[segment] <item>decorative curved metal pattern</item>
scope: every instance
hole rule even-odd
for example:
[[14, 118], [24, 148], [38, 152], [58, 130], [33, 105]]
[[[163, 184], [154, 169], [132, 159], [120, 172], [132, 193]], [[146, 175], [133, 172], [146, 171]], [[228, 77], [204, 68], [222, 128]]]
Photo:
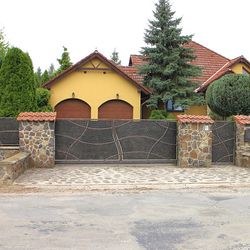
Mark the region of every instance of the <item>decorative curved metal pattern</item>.
[[235, 122], [224, 122], [216, 121], [214, 125], [213, 126], [213, 130], [212, 151], [212, 162], [215, 163], [226, 163], [224, 162], [233, 163], [234, 161], [234, 156], [235, 136]]
[[19, 130], [18, 123], [16, 120], [16, 118], [0, 118], [0, 146], [18, 146], [19, 144]]
[[59, 163], [70, 162], [74, 163], [81, 162], [143, 162], [174, 162], [170, 160], [176, 161], [176, 122], [164, 121], [140, 120], [68, 120], [58, 119], [56, 122], [56, 161]]

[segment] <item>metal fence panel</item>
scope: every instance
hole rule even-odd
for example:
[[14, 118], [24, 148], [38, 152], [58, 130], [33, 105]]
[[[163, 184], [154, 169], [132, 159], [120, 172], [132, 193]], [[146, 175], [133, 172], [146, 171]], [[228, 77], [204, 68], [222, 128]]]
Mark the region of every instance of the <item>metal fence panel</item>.
[[19, 130], [18, 123], [16, 120], [16, 118], [8, 118], [0, 117], [0, 146], [18, 146], [19, 144]]
[[170, 160], [176, 160], [176, 133], [177, 129], [176, 122], [164, 121], [134, 120], [68, 120], [58, 119], [56, 122], [56, 160], [58, 163], [77, 162], [139, 162], [158, 161], [167, 162]]
[[228, 162], [229, 163], [233, 163], [234, 161], [235, 138], [235, 122], [226, 122], [216, 121], [214, 125], [213, 126], [213, 131], [212, 152], [212, 162], [215, 163], [224, 163]]

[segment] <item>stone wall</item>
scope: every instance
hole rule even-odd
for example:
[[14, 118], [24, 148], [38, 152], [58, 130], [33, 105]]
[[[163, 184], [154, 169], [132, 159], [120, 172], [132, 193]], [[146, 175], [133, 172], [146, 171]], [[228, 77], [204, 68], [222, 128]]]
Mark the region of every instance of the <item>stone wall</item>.
[[210, 117], [206, 116], [179, 115], [177, 116], [178, 122], [178, 166], [183, 167], [204, 167], [211, 166], [212, 162], [212, 126], [214, 122]]
[[29, 168], [29, 153], [23, 152], [24, 153], [19, 153], [12, 156], [1, 161], [0, 162], [0, 185], [7, 184], [12, 184], [14, 180], [18, 177]]
[[0, 161], [1, 161], [14, 155], [19, 153], [19, 147], [9, 146], [0, 146]]
[[236, 124], [236, 142], [235, 161], [235, 165], [238, 166], [250, 167], [250, 142], [245, 142], [245, 131], [249, 129], [250, 129], [250, 124], [246, 124], [240, 125], [237, 121]]
[[34, 167], [53, 167], [55, 158], [54, 154], [55, 140], [55, 123], [51, 121], [29, 121], [19, 121], [19, 138], [20, 152], [26, 152], [30, 153], [30, 165]]

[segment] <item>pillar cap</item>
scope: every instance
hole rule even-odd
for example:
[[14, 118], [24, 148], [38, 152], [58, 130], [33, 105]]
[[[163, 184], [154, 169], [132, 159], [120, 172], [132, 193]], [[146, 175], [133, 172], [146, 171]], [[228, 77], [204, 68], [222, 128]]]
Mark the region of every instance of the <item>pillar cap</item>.
[[177, 118], [181, 124], [184, 123], [201, 123], [206, 124], [204, 123], [214, 124], [214, 121], [210, 118], [212, 117], [207, 116], [203, 116], [187, 115], [177, 115]]
[[234, 116], [234, 119], [241, 125], [246, 124], [250, 124], [250, 116], [241, 115], [238, 115]]
[[55, 121], [56, 119], [56, 112], [24, 112], [20, 113], [18, 117], [17, 116], [17, 121]]

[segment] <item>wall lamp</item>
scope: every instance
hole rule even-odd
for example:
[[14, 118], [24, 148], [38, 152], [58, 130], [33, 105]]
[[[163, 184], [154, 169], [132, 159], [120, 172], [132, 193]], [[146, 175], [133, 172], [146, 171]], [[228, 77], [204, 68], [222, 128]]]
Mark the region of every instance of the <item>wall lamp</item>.
[[72, 98], [74, 98], [75, 97], [75, 93], [73, 92], [72, 94]]
[[116, 97], [118, 100], [119, 98], [119, 94], [117, 92]]

